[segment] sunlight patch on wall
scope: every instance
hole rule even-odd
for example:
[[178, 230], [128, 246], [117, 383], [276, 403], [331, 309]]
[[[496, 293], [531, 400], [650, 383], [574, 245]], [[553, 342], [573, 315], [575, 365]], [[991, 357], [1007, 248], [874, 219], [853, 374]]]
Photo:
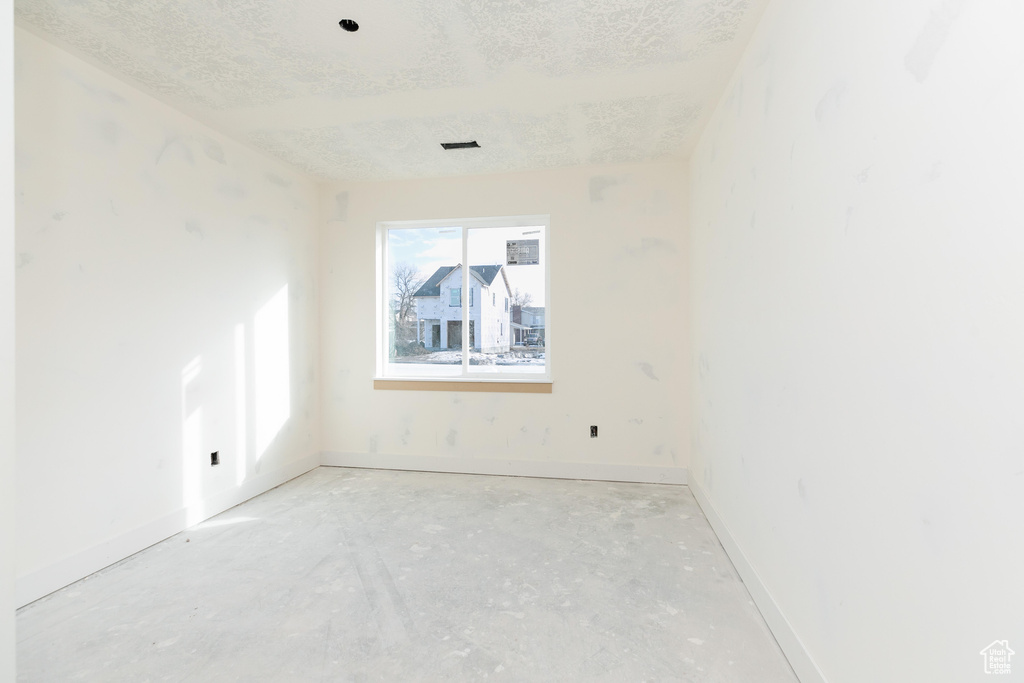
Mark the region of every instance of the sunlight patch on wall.
[[248, 456], [247, 445], [247, 396], [245, 326], [242, 322], [235, 326], [235, 392], [236, 414], [236, 485], [241, 485], [246, 477]]
[[182, 370], [182, 413], [183, 417], [182, 438], [183, 477], [182, 504], [187, 512], [187, 526], [196, 523], [199, 519], [202, 496], [202, 476], [200, 455], [202, 451], [203, 425], [202, 405], [198, 397], [199, 391], [198, 380], [202, 371], [202, 357], [196, 357]]
[[288, 285], [284, 285], [255, 315], [254, 342], [255, 366], [255, 405], [257, 460], [263, 455], [290, 416], [290, 383]]

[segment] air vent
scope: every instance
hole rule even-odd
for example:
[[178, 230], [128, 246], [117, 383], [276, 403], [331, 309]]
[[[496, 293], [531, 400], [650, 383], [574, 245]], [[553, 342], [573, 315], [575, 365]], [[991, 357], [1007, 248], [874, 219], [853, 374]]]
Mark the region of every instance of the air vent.
[[441, 146], [446, 150], [462, 149], [473, 148], [478, 148], [481, 146], [475, 141], [470, 141], [466, 142], [461, 142], [441, 143]]

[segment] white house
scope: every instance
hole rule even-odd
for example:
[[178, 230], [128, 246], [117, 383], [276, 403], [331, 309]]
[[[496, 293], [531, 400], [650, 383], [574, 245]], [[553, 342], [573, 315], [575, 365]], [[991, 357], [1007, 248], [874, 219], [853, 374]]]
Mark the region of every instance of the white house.
[[[510, 302], [511, 292], [504, 266], [470, 266], [468, 302], [469, 338], [471, 348], [490, 353], [505, 351], [510, 349]], [[417, 321], [417, 342], [430, 349], [462, 348], [462, 264], [454, 266], [442, 266], [414, 293]]]

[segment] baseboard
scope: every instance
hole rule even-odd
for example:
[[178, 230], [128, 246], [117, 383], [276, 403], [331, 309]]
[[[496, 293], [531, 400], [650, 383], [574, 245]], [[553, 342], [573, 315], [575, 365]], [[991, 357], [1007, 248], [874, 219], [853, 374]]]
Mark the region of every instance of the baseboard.
[[313, 453], [270, 472], [246, 479], [240, 487], [222, 492], [206, 499], [198, 506], [189, 509], [188, 527], [199, 523], [308, 472], [321, 465], [321, 457], [319, 453]]
[[690, 482], [689, 487], [744, 583], [753, 600], [801, 683], [826, 683], [825, 677], [758, 574], [736, 541], [728, 526], [718, 513], [704, 489], [696, 482]]
[[319, 466], [322, 457], [317, 453], [246, 480], [241, 486], [211, 496], [196, 506], [178, 510], [53, 564], [18, 578], [15, 587], [16, 605], [21, 607], [124, 559], [188, 528], [282, 484]]
[[334, 466], [432, 472], [533, 477], [544, 478], [686, 485], [688, 480], [688, 470], [684, 468], [584, 463], [428, 456], [417, 456], [358, 453], [324, 452], [320, 463], [326, 466]]

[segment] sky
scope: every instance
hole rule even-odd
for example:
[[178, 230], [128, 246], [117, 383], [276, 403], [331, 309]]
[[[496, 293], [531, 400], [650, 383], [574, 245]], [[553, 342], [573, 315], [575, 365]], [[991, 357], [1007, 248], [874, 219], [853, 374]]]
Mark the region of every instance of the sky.
[[[540, 265], [505, 266], [512, 292], [517, 288], [532, 295], [531, 305], [543, 307], [545, 299], [545, 280], [544, 273], [546, 254], [544, 240], [544, 226], [530, 227], [482, 228], [469, 229], [469, 265], [505, 265], [507, 240], [540, 239]], [[425, 228], [391, 229], [388, 233], [389, 260], [392, 266], [407, 263], [416, 267], [422, 279], [426, 279], [441, 266], [455, 266], [462, 261], [462, 239], [463, 229], [459, 227]]]

